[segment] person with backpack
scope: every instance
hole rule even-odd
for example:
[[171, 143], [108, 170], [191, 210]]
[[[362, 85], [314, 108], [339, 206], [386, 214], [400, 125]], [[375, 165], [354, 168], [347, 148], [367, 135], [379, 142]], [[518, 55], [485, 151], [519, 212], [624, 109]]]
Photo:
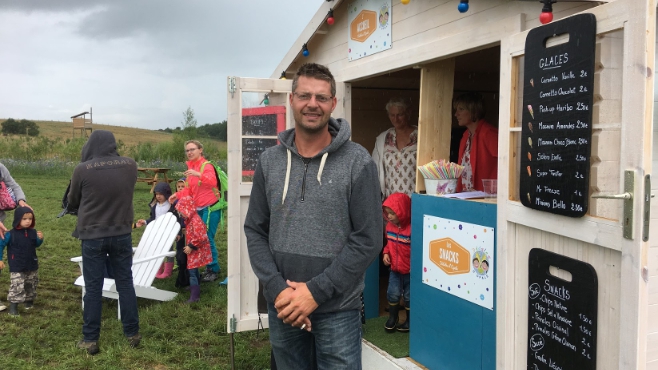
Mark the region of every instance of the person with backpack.
[[186, 196], [191, 196], [198, 213], [206, 226], [208, 238], [209, 238], [212, 256], [212, 262], [206, 266], [204, 274], [200, 281], [207, 282], [215, 281], [218, 277], [220, 271], [220, 267], [218, 261], [218, 254], [215, 242], [215, 236], [221, 215], [221, 211], [218, 206], [220, 195], [213, 189], [218, 189], [220, 185], [215, 167], [203, 157], [203, 146], [198, 140], [188, 140], [185, 144], [185, 150], [188, 161], [186, 163], [188, 168], [184, 173], [186, 180], [186, 185], [184, 189], [176, 192], [169, 197], [169, 202], [173, 204], [176, 200]]

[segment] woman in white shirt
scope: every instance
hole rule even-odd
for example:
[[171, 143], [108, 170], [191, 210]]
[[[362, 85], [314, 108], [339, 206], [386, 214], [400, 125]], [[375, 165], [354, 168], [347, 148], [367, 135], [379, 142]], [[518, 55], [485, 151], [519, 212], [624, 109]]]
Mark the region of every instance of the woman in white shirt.
[[393, 98], [386, 105], [387, 113], [393, 127], [378, 135], [372, 155], [373, 159], [377, 165], [382, 196], [382, 200], [386, 199], [389, 195], [398, 192], [404, 193], [410, 196], [415, 191], [416, 169], [416, 158], [418, 134], [417, 126], [410, 124], [409, 99]]

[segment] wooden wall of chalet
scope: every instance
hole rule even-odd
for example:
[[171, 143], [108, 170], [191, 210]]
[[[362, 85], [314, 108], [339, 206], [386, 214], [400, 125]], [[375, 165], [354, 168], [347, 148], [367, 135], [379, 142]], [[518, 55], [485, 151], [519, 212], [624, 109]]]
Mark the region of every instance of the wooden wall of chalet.
[[[462, 14], [456, 11], [458, 0], [415, 0], [406, 6], [394, 1], [392, 16], [393, 49], [350, 62], [347, 58], [347, 1], [343, 1], [334, 11], [336, 22], [326, 33], [313, 36], [308, 44], [312, 56], [282, 62], [293, 71], [302, 63], [311, 61], [328, 65], [338, 81], [346, 82], [348, 98], [341, 113], [352, 115], [352, 84], [363, 84], [365, 80], [420, 65], [422, 69], [419, 85], [419, 124], [426, 141], [419, 143], [418, 161], [442, 155], [445, 150], [446, 125], [451, 122], [451, 103], [455, 72], [455, 59], [461, 55], [499, 45], [501, 50], [500, 80], [499, 145], [497, 310], [497, 369], [520, 369], [526, 367], [528, 254], [531, 248], [538, 247], [587, 262], [594, 266], [599, 280], [597, 369], [658, 369], [658, 206], [652, 205], [652, 221], [649, 243], [642, 243], [642, 200], [645, 194], [641, 184], [658, 159], [658, 153], [650, 139], [658, 137], [652, 126], [653, 96], [647, 97], [653, 90], [656, 1], [642, 0], [617, 0], [604, 4], [593, 2], [560, 2], [554, 5], [555, 20], [583, 11], [591, 11], [597, 18], [596, 70], [590, 181], [590, 195], [597, 193], [617, 194], [623, 192], [623, 171], [629, 169], [636, 170], [634, 240], [622, 238], [622, 202], [590, 198], [589, 214], [579, 220], [524, 208], [519, 201], [518, 186], [521, 125], [520, 121], [523, 92], [524, 41], [527, 30], [538, 26], [539, 7], [537, 2], [504, 0], [472, 1], [469, 12]], [[383, 129], [379, 125], [364, 136], [372, 137]], [[653, 192], [658, 194], [658, 185], [652, 185]], [[311, 35], [301, 35], [305, 43]]]

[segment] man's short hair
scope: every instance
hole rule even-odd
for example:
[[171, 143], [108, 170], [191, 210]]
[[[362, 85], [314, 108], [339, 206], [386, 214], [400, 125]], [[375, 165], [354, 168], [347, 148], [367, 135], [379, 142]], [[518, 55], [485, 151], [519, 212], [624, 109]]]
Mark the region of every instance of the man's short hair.
[[396, 106], [401, 108], [406, 115], [409, 115], [410, 109], [409, 100], [401, 97], [392, 97], [387, 103], [385, 107], [387, 113], [390, 112], [390, 108]]
[[298, 70], [295, 75], [293, 79], [292, 86], [292, 91], [295, 92], [297, 87], [299, 77], [303, 76], [309, 78], [313, 78], [324, 81], [329, 82], [331, 86], [331, 94], [333, 98], [336, 94], [336, 84], [335, 80], [333, 76], [327, 67], [316, 63], [304, 63]]
[[474, 92], [469, 92], [461, 95], [454, 99], [453, 108], [457, 109], [460, 105], [470, 112], [472, 121], [476, 122], [483, 118], [485, 114], [484, 100], [481, 94]]

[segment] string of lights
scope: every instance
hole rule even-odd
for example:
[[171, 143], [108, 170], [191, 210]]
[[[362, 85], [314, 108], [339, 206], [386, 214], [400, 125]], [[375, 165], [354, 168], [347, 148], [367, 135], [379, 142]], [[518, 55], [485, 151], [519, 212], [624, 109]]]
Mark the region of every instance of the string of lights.
[[[553, 21], [553, 10], [552, 5], [558, 1], [556, 0], [537, 0], [543, 5], [539, 19], [542, 24], [547, 24]], [[469, 0], [460, 0], [457, 9], [460, 13], [466, 13], [470, 9]], [[335, 22], [333, 8], [330, 8], [325, 19], [326, 25], [332, 26]], [[310, 54], [308, 42], [303, 44], [302, 49], [302, 55], [307, 58]], [[406, 5], [410, 3], [410, 0], [400, 0], [401, 4]], [[286, 73], [284, 70], [281, 74], [280, 79], [286, 79]], [[328, 2], [335, 0], [326, 0]]]

